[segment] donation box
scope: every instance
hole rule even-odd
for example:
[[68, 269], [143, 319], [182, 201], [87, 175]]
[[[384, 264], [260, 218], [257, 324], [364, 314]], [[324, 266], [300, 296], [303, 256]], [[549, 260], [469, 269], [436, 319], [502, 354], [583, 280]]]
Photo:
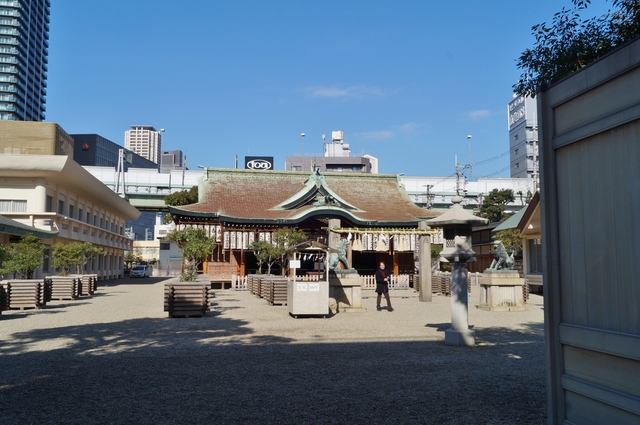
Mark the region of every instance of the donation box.
[[325, 281], [288, 281], [287, 302], [289, 313], [295, 318], [306, 315], [319, 315], [326, 317], [329, 312], [329, 284]]

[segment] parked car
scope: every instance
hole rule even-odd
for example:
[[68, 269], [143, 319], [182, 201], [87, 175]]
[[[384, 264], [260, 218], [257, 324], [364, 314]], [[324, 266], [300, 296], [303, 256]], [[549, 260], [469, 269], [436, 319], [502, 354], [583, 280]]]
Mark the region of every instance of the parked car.
[[150, 277], [152, 274], [152, 267], [149, 265], [137, 265], [132, 268], [129, 275], [131, 277]]

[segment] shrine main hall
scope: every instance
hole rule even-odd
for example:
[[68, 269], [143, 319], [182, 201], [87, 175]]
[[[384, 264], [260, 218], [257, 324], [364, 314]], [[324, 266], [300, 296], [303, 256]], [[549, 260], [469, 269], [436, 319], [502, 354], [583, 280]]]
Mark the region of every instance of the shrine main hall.
[[[348, 241], [347, 255], [352, 266], [361, 274], [372, 274], [381, 260], [396, 274], [414, 274], [420, 235], [428, 238], [428, 233], [419, 222], [438, 216], [439, 212], [420, 208], [411, 201], [397, 175], [357, 173], [329, 173], [273, 170], [261, 171], [243, 169], [205, 168], [198, 185], [199, 201], [195, 204], [168, 207], [178, 230], [191, 226], [204, 228], [210, 236], [215, 236], [218, 245], [207, 261], [203, 262], [203, 273], [208, 273], [212, 281], [227, 280], [228, 276], [255, 273], [258, 266], [253, 252], [247, 247], [256, 240], [271, 241], [272, 233], [280, 228], [287, 227], [304, 231], [308, 240], [335, 248], [336, 240], [344, 239]], [[322, 270], [324, 263], [321, 253], [300, 253], [301, 267], [297, 270], [297, 274], [312, 274]]]

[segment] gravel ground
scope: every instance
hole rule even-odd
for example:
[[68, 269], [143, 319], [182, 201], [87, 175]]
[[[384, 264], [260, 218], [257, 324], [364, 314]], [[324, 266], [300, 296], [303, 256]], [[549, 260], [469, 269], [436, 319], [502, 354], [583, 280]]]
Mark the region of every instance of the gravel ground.
[[5, 311], [0, 316], [0, 424], [202, 424], [206, 423], [333, 424], [546, 424], [544, 337], [542, 297], [532, 294], [525, 312], [488, 312], [477, 309], [478, 288], [473, 286], [468, 321], [476, 333], [476, 347], [444, 346], [444, 332], [450, 325], [450, 298], [436, 295], [431, 303], [420, 302], [414, 290], [391, 291], [394, 312], [376, 311], [374, 291], [363, 291], [365, 312], [336, 314], [328, 318], [290, 318], [286, 306], [272, 306], [245, 291], [216, 291], [211, 312], [204, 318], [168, 318], [163, 309], [163, 278], [99, 282], [97, 294], [72, 301], [53, 301], [41, 310]]

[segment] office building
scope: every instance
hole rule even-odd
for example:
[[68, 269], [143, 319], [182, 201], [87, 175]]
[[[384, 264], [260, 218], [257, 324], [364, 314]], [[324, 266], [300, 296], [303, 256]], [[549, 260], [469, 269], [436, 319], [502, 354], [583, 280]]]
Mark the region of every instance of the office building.
[[510, 147], [510, 176], [513, 178], [533, 178], [538, 180], [539, 167], [538, 150], [538, 138], [537, 107], [536, 100], [530, 97], [518, 96], [511, 101], [508, 106], [508, 120]]
[[[74, 141], [73, 159], [82, 166], [101, 166], [118, 167], [119, 152], [123, 147], [97, 134], [75, 134], [71, 135]], [[157, 164], [139, 155], [132, 152], [126, 152], [124, 164], [125, 170], [130, 167], [135, 168], [159, 168]]]
[[291, 171], [308, 171], [317, 170], [321, 172], [346, 172], [367, 173], [378, 174], [378, 159], [370, 155], [356, 156], [351, 156], [350, 145], [344, 142], [344, 135], [343, 131], [332, 131], [332, 142], [325, 142], [323, 134], [323, 155], [293, 156], [286, 157], [285, 162], [285, 169]]
[[0, 120], [25, 121], [44, 121], [45, 114], [49, 27], [50, 0], [1, 0], [0, 5]]
[[160, 164], [162, 137], [162, 130], [158, 131], [153, 126], [143, 125], [132, 125], [130, 129], [125, 132], [125, 148], [157, 164]]
[[160, 172], [169, 172], [175, 170], [180, 170], [184, 169], [186, 165], [183, 161], [183, 154], [181, 150], [172, 150], [168, 151], [162, 151], [160, 166]]

